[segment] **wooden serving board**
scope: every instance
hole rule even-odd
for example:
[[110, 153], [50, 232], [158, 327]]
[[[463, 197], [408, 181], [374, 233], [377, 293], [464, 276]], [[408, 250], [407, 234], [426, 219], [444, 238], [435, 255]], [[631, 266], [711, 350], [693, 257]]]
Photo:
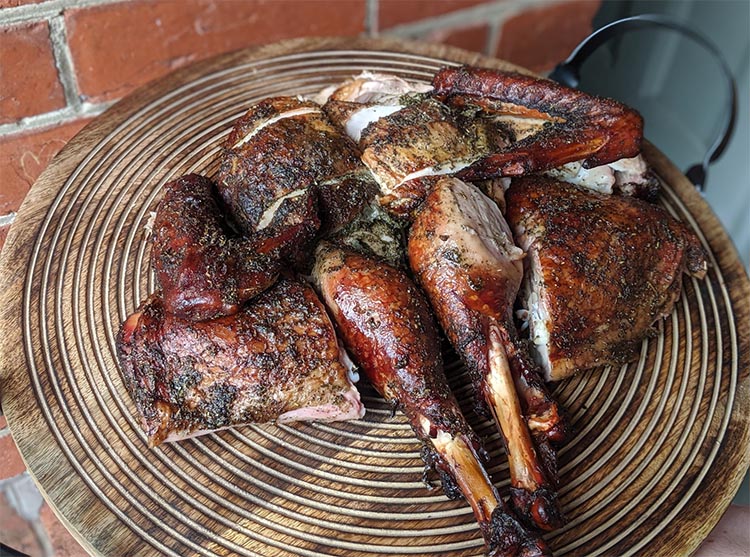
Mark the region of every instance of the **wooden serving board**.
[[[482, 555], [482, 541], [468, 505], [424, 488], [418, 445], [402, 415], [393, 416], [376, 395], [362, 387], [368, 413], [363, 420], [336, 424], [256, 425], [148, 450], [114, 358], [114, 337], [121, 322], [154, 287], [148, 265], [147, 221], [165, 182], [187, 172], [214, 173], [220, 142], [249, 104], [272, 94], [309, 94], [368, 68], [426, 81], [445, 63], [472, 63], [508, 69], [508, 64], [447, 47], [381, 40], [302, 39], [235, 53], [192, 66], [142, 88], [91, 123], [65, 147], [31, 190], [8, 237], [0, 265], [0, 371], [2, 402], [14, 439], [30, 471], [52, 507], [86, 549], [97, 556], [158, 555], [324, 556], [431, 555], [462, 557]], [[570, 524], [546, 537], [557, 555], [688, 555], [697, 548], [728, 506], [749, 463], [750, 285], [732, 244], [708, 206], [679, 171], [650, 145], [645, 152], [666, 186], [660, 203], [695, 230], [709, 255], [711, 266], [704, 281], [687, 280], [676, 309], [643, 344], [640, 361], [617, 369], [606, 368], [583, 374], [556, 386], [555, 395], [569, 411], [576, 434], [560, 452], [562, 501]], [[472, 415], [468, 381], [452, 355], [447, 366], [456, 393], [479, 434], [485, 437], [492, 456], [491, 475], [503, 493], [508, 487], [507, 464], [492, 426]]]

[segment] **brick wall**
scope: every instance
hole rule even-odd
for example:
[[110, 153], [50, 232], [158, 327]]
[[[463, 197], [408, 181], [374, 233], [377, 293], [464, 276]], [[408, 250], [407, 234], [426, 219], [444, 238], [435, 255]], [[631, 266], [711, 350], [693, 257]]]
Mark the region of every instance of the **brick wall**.
[[599, 0], [134, 0], [0, 0], [0, 227], [0, 246], [28, 189], [54, 155], [87, 122], [136, 87], [191, 62], [223, 52], [292, 37], [308, 35], [370, 35], [385, 34], [448, 44], [493, 55], [538, 71], [548, 70], [590, 31], [592, 18], [599, 6]]
[[[591, 22], [601, 2], [597, 0], [75, 0], [0, 0], [0, 247], [26, 193], [50, 160], [88, 121], [140, 85], [196, 60], [236, 49], [305, 35], [387, 35], [444, 43], [496, 56], [541, 72], [549, 70], [591, 31]], [[40, 509], [41, 528], [18, 532], [0, 528], [0, 543], [13, 542], [31, 554], [45, 554], [49, 539], [60, 555], [84, 554], [58, 524], [46, 506]], [[13, 454], [12, 441], [0, 421], [0, 484], [25, 486], [20, 458]], [[11, 513], [0, 489], [0, 523]]]

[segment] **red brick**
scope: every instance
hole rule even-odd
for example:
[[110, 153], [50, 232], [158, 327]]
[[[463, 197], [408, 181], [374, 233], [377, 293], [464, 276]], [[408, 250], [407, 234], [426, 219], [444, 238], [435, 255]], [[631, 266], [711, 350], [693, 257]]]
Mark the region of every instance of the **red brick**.
[[592, 21], [601, 4], [599, 0], [578, 0], [524, 11], [506, 21], [502, 28], [496, 55], [500, 58], [537, 72], [541, 72], [552, 69], [559, 62], [566, 58], [573, 48], [592, 31]]
[[383, 30], [391, 27], [445, 14], [473, 7], [486, 2], [486, 0], [379, 0], [378, 31]]
[[17, 7], [23, 5], [39, 3], [44, 0], [0, 0], [0, 9], [4, 8], [8, 8]]
[[17, 475], [21, 473], [25, 470], [25, 466], [10, 434], [5, 434], [0, 439], [0, 479], [6, 479]]
[[39, 555], [40, 549], [32, 530], [28, 523], [16, 514], [15, 510], [10, 505], [1, 491], [0, 493], [0, 542], [16, 550], [29, 555]]
[[40, 519], [45, 528], [50, 539], [51, 544], [55, 551], [55, 555], [62, 557], [88, 557], [88, 554], [58, 519], [48, 504], [45, 503], [40, 512]]
[[482, 24], [483, 25], [461, 28], [455, 28], [436, 30], [423, 37], [423, 41], [441, 43], [480, 53], [485, 53], [489, 29], [488, 25]]
[[293, 37], [331, 35], [357, 35], [364, 30], [365, 0], [340, 0], [334, 3], [323, 0], [248, 0], [241, 2], [202, 0], [165, 0], [159, 2], [135, 1], [67, 11], [65, 15], [70, 46], [81, 92], [87, 98], [96, 101], [121, 97], [136, 87], [190, 62], [223, 52]]
[[83, 119], [33, 133], [8, 136], [0, 138], [0, 182], [3, 186], [0, 190], [0, 215], [4, 215], [19, 208], [28, 190], [52, 159], [62, 148], [72, 136], [80, 130], [89, 120]]
[[26, 25], [8, 27], [0, 29], [0, 123], [12, 122], [27, 116], [44, 113], [65, 106], [64, 92], [59, 80], [49, 37], [49, 27], [45, 21]]

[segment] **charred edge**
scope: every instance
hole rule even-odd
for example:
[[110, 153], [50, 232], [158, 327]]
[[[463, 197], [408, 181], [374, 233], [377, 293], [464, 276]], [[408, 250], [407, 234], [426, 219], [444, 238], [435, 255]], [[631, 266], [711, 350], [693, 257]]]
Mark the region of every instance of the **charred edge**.
[[551, 531], [561, 527], [565, 524], [566, 520], [560, 506], [557, 494], [551, 488], [544, 486], [538, 488], [532, 492], [527, 490], [511, 486], [511, 500], [519, 516], [528, 526], [536, 527], [545, 531]]
[[563, 409], [558, 406], [558, 410], [560, 414], [560, 419], [556, 424], [549, 428], [540, 432], [553, 447], [559, 447], [563, 444], [572, 436], [573, 428], [569, 425], [569, 421]]
[[553, 488], [557, 488], [559, 484], [558, 462], [556, 452], [546, 436], [546, 432], [538, 432], [533, 434], [533, 439], [537, 454], [539, 458], [543, 471], [545, 477]]
[[514, 516], [499, 505], [493, 512], [490, 522], [483, 527], [489, 557], [552, 557], [552, 552], [542, 538], [532, 531], [527, 530]]
[[437, 487], [429, 480], [429, 472], [433, 471], [439, 476], [443, 491], [446, 497], [451, 500], [458, 500], [464, 497], [456, 481], [450, 472], [448, 467], [439, 453], [428, 443], [424, 441], [421, 451], [421, 456], [425, 464], [425, 469], [423, 473], [422, 481], [427, 485], [429, 489], [434, 489]]

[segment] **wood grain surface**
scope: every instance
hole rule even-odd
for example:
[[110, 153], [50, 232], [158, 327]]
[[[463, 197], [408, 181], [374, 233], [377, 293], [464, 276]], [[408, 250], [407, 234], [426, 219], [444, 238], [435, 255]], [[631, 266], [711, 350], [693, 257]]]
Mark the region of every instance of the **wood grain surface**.
[[[368, 412], [364, 419], [346, 423], [248, 426], [149, 450], [114, 359], [114, 336], [120, 323], [154, 287], [148, 266], [147, 221], [164, 183], [188, 170], [214, 174], [219, 143], [250, 102], [275, 94], [308, 94], [368, 68], [426, 81], [445, 62], [511, 67], [505, 63], [448, 47], [372, 39], [302, 39], [222, 56], [182, 70], [141, 89], [92, 122], [66, 146], [32, 188], [7, 239], [0, 261], [0, 398], [14, 438], [31, 474], [57, 514], [92, 555], [139, 555], [348, 556], [404, 555], [481, 556], [483, 544], [468, 507], [422, 485], [419, 447], [402, 415], [390, 418], [389, 409], [368, 387], [361, 388]], [[726, 510], [750, 461], [750, 283], [730, 241], [712, 211], [681, 173], [659, 151], [647, 145], [645, 153], [665, 185], [660, 203], [697, 232], [712, 264], [705, 281], [688, 280], [674, 311], [643, 344], [640, 360], [618, 369], [605, 368], [584, 373], [556, 386], [555, 394], [569, 412], [576, 433], [561, 452], [561, 499], [571, 522], [547, 537], [556, 555], [687, 555], [694, 551]], [[447, 368], [459, 400], [492, 454], [490, 473], [502, 492], [507, 492], [509, 470], [493, 427], [472, 415], [468, 380], [454, 356], [447, 354]]]

